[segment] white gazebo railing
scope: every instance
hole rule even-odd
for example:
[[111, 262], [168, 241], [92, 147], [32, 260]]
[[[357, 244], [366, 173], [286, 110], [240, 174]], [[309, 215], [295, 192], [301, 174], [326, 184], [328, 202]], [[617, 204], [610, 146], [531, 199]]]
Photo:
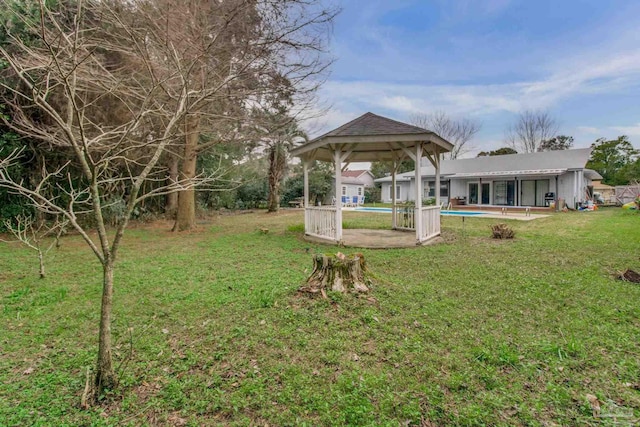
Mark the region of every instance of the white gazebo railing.
[[395, 220], [395, 229], [402, 230], [415, 230], [415, 209], [413, 205], [409, 206], [396, 206], [392, 209]]
[[[427, 206], [419, 209], [421, 217], [419, 239], [420, 243], [437, 236], [440, 235], [440, 206]], [[416, 230], [416, 215], [419, 210], [411, 206], [398, 206], [392, 211], [395, 218], [395, 229], [400, 230]]]
[[336, 230], [337, 232], [336, 209], [337, 208], [328, 206], [322, 206], [318, 207], [309, 207], [305, 208], [305, 234], [325, 239], [333, 240], [337, 240]]
[[421, 241], [424, 241], [434, 237], [439, 236], [441, 231], [440, 226], [440, 206], [429, 206], [421, 208], [422, 222], [422, 229], [420, 233], [420, 237]]

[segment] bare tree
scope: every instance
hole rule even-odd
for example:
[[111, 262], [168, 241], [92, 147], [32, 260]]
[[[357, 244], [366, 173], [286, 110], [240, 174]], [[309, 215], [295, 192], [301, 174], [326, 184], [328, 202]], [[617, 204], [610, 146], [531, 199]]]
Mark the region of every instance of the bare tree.
[[445, 113], [441, 111], [436, 112], [428, 115], [424, 114], [414, 115], [410, 120], [413, 125], [430, 130], [434, 132], [454, 145], [453, 149], [446, 155], [450, 159], [456, 159], [473, 148], [467, 145], [470, 140], [474, 137], [481, 128], [481, 124], [466, 118], [458, 120], [453, 119]]
[[[19, 215], [12, 220], [8, 219], [3, 222], [5, 226], [18, 242], [20, 242], [27, 247], [37, 252], [39, 264], [39, 276], [42, 280], [46, 276], [45, 271], [44, 256], [55, 246], [59, 246], [59, 240], [61, 236], [65, 231], [65, 228], [68, 222], [56, 220], [50, 224], [45, 221], [37, 221], [32, 217], [25, 215]], [[45, 238], [52, 238], [48, 245], [43, 246]]]
[[[57, 3], [55, 11], [47, 0], [36, 0], [38, 16], [22, 18], [30, 38], [28, 46], [22, 37], [13, 36], [10, 28], [3, 28], [9, 38], [9, 45], [0, 47], [0, 57], [7, 67], [5, 79], [0, 82], [8, 115], [1, 115], [5, 125], [24, 136], [38, 141], [64, 160], [52, 170], [45, 162], [41, 180], [33, 184], [14, 179], [10, 173], [12, 166], [25, 160], [19, 148], [0, 160], [0, 186], [23, 196], [38, 210], [64, 218], [86, 243], [101, 264], [103, 273], [97, 366], [92, 389], [96, 393], [118, 385], [112, 359], [111, 328], [115, 262], [130, 216], [140, 202], [149, 198], [191, 188], [208, 179], [195, 176], [183, 177], [167, 184], [167, 170], [159, 161], [172, 142], [194, 134], [187, 126], [200, 106], [222, 99], [232, 76], [221, 78], [216, 85], [197, 86], [188, 78], [191, 68], [202, 59], [195, 53], [188, 63], [178, 54], [178, 48], [146, 21], [150, 16], [140, 12], [135, 1], [83, 0]], [[109, 230], [103, 212], [112, 202], [121, 204], [120, 217], [114, 230]], [[9, 11], [17, 5], [12, 0], [2, 0], [2, 5]], [[90, 216], [95, 233], [90, 232], [82, 218]]]
[[507, 129], [505, 138], [508, 145], [519, 152], [532, 153], [540, 150], [542, 143], [556, 136], [559, 126], [557, 120], [551, 116], [549, 112], [545, 111], [535, 111], [527, 110], [518, 115], [515, 123]]

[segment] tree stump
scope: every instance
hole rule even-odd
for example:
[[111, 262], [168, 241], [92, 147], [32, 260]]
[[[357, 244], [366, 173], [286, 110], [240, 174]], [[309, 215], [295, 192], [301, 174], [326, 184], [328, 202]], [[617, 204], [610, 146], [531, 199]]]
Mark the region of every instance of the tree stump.
[[369, 291], [367, 284], [369, 280], [365, 278], [366, 267], [363, 254], [358, 253], [347, 256], [341, 253], [337, 253], [336, 255], [318, 254], [313, 257], [314, 267], [313, 271], [303, 286], [299, 290], [303, 292], [313, 293], [321, 293], [325, 299], [327, 290], [344, 293], [350, 292], [359, 293], [365, 293]]
[[619, 275], [619, 279], [622, 280], [634, 283], [640, 283], [640, 273], [630, 269], [627, 269], [625, 272]]
[[495, 225], [490, 226], [492, 230], [492, 237], [495, 239], [513, 239], [515, 235], [515, 231], [504, 223], [500, 223]]

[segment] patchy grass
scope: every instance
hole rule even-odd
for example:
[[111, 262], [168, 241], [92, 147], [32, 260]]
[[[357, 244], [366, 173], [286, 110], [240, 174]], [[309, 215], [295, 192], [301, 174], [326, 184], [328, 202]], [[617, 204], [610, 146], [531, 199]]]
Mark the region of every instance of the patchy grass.
[[[199, 232], [172, 235], [166, 222], [130, 229], [116, 271], [114, 335], [121, 382], [117, 394], [105, 397], [102, 405], [86, 411], [79, 408], [86, 370], [95, 364], [100, 294], [100, 273], [97, 263], [76, 236], [65, 238], [62, 247], [47, 256], [48, 278], [37, 280], [37, 261], [31, 252], [12, 244], [0, 243], [0, 425], [387, 425], [501, 425], [607, 425], [610, 420], [594, 418], [585, 394], [640, 412], [640, 286], [614, 280], [613, 274], [626, 268], [640, 269], [640, 216], [614, 209], [587, 213], [562, 214], [529, 222], [509, 221], [517, 236], [510, 242], [490, 239], [492, 219], [451, 217], [442, 219], [445, 244], [409, 249], [363, 251], [376, 282], [371, 291], [377, 302], [351, 296], [330, 294], [328, 301], [300, 296], [295, 291], [309, 273], [312, 253], [338, 250], [302, 241], [302, 211], [216, 216], [200, 224]], [[351, 227], [385, 227], [390, 215], [346, 212], [345, 223]]]

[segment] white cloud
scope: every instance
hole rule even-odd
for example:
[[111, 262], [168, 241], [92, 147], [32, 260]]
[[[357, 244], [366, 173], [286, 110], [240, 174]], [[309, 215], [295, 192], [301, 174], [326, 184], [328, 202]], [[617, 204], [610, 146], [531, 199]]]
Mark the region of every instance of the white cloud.
[[598, 135], [602, 133], [602, 132], [599, 128], [587, 126], [577, 126], [576, 130], [582, 133], [594, 135]]
[[553, 107], [558, 102], [576, 95], [606, 93], [622, 90], [640, 77], [640, 50], [620, 54], [615, 57], [601, 59], [601, 63], [592, 63], [588, 66], [578, 62], [565, 66], [563, 70], [540, 80], [500, 84], [479, 84], [463, 85], [443, 84], [439, 85], [419, 84], [406, 84], [388, 81], [330, 81], [323, 87], [323, 96], [339, 106], [343, 111], [359, 111], [378, 108], [404, 116], [408, 114], [432, 111], [436, 109], [459, 115], [484, 115], [502, 112], [517, 113], [525, 109], [545, 109]]
[[632, 137], [632, 136], [636, 136], [636, 137], [640, 136], [640, 123], [638, 123], [634, 126], [613, 126], [610, 128], [616, 131], [621, 135], [626, 135]]

